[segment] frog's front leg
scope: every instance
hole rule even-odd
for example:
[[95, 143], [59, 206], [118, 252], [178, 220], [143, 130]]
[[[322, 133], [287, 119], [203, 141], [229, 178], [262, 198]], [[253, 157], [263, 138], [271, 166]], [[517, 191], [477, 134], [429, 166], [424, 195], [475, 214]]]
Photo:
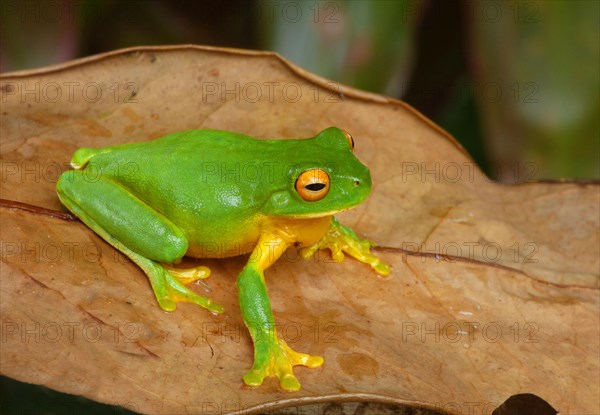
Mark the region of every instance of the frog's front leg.
[[353, 257], [361, 262], [369, 264], [377, 273], [383, 276], [388, 276], [391, 272], [391, 267], [380, 259], [371, 253], [371, 247], [377, 245], [373, 242], [368, 240], [360, 240], [357, 236], [350, 228], [340, 224], [336, 218], [332, 217], [331, 223], [329, 228], [321, 240], [310, 247], [306, 248], [301, 251], [302, 258], [310, 258], [318, 249], [330, 249], [333, 261], [340, 262], [344, 259], [344, 252]]
[[264, 279], [263, 271], [271, 265], [286, 250], [290, 243], [271, 233], [267, 233], [262, 236], [253, 252], [249, 261], [239, 276], [237, 281], [240, 305], [245, 324], [248, 328], [254, 343], [254, 362], [250, 371], [246, 373], [243, 379], [248, 386], [256, 386], [261, 385], [265, 377], [274, 375], [278, 377], [282, 388], [289, 391], [296, 391], [300, 389], [300, 384], [293, 373], [293, 366], [302, 365], [314, 368], [320, 366], [323, 362], [323, 358], [294, 351], [277, 335], [272, 311]]
[[165, 267], [162, 263], [172, 263], [177, 261], [187, 252], [188, 242], [183, 233], [175, 224], [130, 193], [123, 187], [107, 178], [89, 175], [84, 171], [71, 170], [62, 174], [57, 184], [57, 191], [61, 202], [95, 232], [114, 247], [126, 255], [147, 274], [159, 305], [164, 311], [173, 311], [176, 307], [176, 302], [182, 301], [195, 303], [213, 312], [219, 313], [223, 311], [223, 307], [187, 288], [184, 284], [192, 280], [208, 276], [207, 267], [200, 267], [192, 272], [178, 271]]

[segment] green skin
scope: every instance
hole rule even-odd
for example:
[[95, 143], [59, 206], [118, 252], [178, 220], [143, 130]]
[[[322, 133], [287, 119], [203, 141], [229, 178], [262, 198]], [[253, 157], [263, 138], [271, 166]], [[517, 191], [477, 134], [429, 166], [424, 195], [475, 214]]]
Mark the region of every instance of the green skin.
[[[277, 375], [282, 388], [291, 392], [301, 388], [293, 372], [293, 365], [316, 367], [324, 363], [322, 358], [293, 351], [278, 337], [264, 279], [264, 271], [291, 245], [303, 246], [302, 255], [307, 258], [320, 249], [330, 249], [334, 260], [341, 261], [346, 253], [370, 265], [381, 275], [389, 275], [390, 267], [369, 252], [373, 242], [360, 239], [348, 228], [340, 224], [332, 215], [356, 206], [366, 199], [371, 189], [370, 171], [354, 155], [348, 138], [342, 130], [332, 126], [311, 139], [261, 140], [230, 132], [210, 130], [195, 130], [175, 133], [153, 141], [121, 145], [97, 149], [81, 148], [74, 154], [71, 163], [76, 170], [64, 171], [57, 184], [57, 192], [62, 203], [96, 233], [135, 262], [148, 276], [160, 307], [171, 312], [179, 301], [193, 302], [215, 313], [224, 311], [221, 306], [187, 288], [186, 284], [209, 275], [210, 271], [205, 267], [183, 270], [169, 267], [186, 255], [197, 258], [233, 256], [253, 252], [237, 280], [241, 311], [254, 343], [254, 364], [243, 379], [246, 384], [258, 387], [266, 376]], [[320, 200], [306, 200], [305, 194], [314, 191], [308, 188], [299, 190], [295, 183], [301, 174], [312, 169], [323, 171], [329, 178], [329, 186]]]

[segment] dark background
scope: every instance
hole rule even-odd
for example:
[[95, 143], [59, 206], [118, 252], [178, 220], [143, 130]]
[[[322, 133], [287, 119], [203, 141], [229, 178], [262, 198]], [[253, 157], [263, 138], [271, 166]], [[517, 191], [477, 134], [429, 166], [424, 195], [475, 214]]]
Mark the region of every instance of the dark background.
[[[2, 0], [0, 4], [0, 68], [3, 72], [34, 68], [125, 47], [140, 45], [195, 44], [276, 51], [306, 69], [332, 80], [406, 101], [456, 137], [490, 177], [503, 182], [518, 182], [536, 179], [578, 178], [600, 179], [599, 121], [600, 105], [600, 3], [594, 0], [564, 1], [441, 1], [377, 0], [335, 1], [231, 0], [227, 1], [147, 0], [63, 0], [32, 1]], [[67, 397], [42, 388], [35, 389], [4, 378], [0, 381], [1, 413], [65, 413], [65, 408], [74, 413], [127, 413], [122, 409], [87, 404], [83, 399]]]

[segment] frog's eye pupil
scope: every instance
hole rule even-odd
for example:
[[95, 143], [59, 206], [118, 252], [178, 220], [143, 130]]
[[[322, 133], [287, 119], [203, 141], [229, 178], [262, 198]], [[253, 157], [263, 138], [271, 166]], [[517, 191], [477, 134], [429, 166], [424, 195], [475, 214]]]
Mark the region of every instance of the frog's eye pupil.
[[309, 169], [299, 175], [296, 181], [295, 188], [300, 197], [306, 201], [312, 202], [313, 201], [317, 201], [325, 197], [329, 190], [330, 179], [328, 174], [324, 170], [318, 169]]
[[315, 183], [307, 185], [304, 187], [311, 191], [317, 191], [321, 190], [326, 187], [326, 184], [322, 183]]

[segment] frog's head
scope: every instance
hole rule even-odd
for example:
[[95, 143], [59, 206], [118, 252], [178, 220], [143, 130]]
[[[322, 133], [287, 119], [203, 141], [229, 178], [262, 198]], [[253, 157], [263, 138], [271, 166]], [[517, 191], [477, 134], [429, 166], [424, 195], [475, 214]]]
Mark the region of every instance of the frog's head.
[[298, 140], [287, 140], [291, 161], [280, 170], [284, 179], [277, 186], [264, 207], [263, 213], [275, 216], [304, 217], [316, 217], [330, 215], [355, 207], [367, 198], [371, 190], [370, 170], [358, 160], [353, 152], [354, 142], [350, 134], [336, 127], [330, 127], [313, 138]]

